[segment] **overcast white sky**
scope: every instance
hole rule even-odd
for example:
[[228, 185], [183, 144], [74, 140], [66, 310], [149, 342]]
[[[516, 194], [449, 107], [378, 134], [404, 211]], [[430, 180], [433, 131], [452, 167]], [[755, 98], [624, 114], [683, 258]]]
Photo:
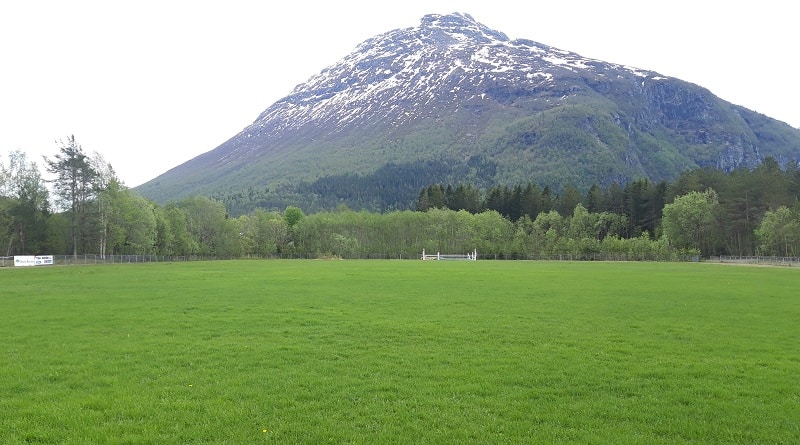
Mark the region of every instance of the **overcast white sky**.
[[42, 167], [42, 155], [53, 156], [59, 148], [55, 141], [73, 134], [87, 153], [100, 152], [128, 186], [136, 186], [222, 143], [252, 122], [263, 110], [315, 74], [350, 53], [360, 42], [389, 30], [417, 26], [423, 14], [467, 12], [478, 21], [513, 38], [526, 38], [592, 58], [648, 69], [704, 86], [724, 99], [800, 127], [800, 87], [797, 80], [797, 17], [790, 1], [729, 2], [691, 1], [649, 2], [622, 0], [527, 1], [417, 1], [270, 2], [257, 0], [194, 1], [144, 0], [133, 2], [76, 0], [72, 1], [0, 0], [0, 155], [5, 163], [8, 152], [19, 148]]

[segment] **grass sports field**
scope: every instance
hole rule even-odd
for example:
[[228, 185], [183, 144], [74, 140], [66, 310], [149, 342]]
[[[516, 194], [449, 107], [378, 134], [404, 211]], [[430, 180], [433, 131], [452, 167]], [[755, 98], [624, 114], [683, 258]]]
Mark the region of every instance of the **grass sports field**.
[[283, 444], [300, 443], [473, 444], [565, 443], [588, 444], [800, 444], [800, 270], [703, 264], [623, 263], [355, 261], [285, 260], [0, 269], [0, 443], [117, 444]]

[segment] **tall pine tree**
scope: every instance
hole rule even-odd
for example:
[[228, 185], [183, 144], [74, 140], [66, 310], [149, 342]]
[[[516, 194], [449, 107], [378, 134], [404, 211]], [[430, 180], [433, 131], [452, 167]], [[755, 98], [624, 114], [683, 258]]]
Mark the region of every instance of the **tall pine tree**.
[[70, 135], [66, 142], [60, 141], [59, 152], [51, 159], [45, 157], [47, 171], [56, 176], [53, 180], [54, 190], [62, 207], [70, 213], [73, 258], [77, 258], [79, 245], [83, 240], [85, 234], [89, 212], [89, 204], [95, 193], [94, 186], [97, 174], [82, 148], [76, 141], [74, 135]]

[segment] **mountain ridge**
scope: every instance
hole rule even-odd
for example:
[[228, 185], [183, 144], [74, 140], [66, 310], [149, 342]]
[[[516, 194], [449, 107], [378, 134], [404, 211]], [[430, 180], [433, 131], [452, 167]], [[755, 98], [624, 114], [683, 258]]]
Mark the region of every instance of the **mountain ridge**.
[[[800, 130], [718, 98], [705, 88], [651, 71], [588, 58], [525, 39], [509, 39], [505, 34], [482, 25], [467, 14], [425, 15], [418, 27], [393, 30], [361, 42], [352, 53], [295, 87], [288, 95], [268, 107], [248, 126], [218, 147], [176, 167], [136, 189], [159, 203], [195, 194], [224, 196], [245, 192], [258, 195], [252, 206], [282, 207], [290, 200], [325, 203], [324, 196], [307, 196], [297, 191], [326, 177], [373, 174], [388, 165], [406, 166], [421, 162], [441, 162], [459, 173], [440, 175], [440, 183], [464, 178], [482, 186], [528, 182], [584, 186], [636, 179], [670, 179], [686, 169], [698, 167], [751, 168], [770, 155], [782, 163], [799, 158]], [[403, 206], [403, 198], [379, 208]], [[480, 176], [478, 171], [494, 171], [492, 177]], [[358, 202], [344, 202], [358, 209]]]

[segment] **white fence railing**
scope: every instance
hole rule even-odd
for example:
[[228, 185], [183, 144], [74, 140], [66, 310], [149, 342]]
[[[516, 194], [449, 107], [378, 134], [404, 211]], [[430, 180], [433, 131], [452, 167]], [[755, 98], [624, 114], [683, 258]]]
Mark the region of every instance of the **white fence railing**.
[[473, 250], [473, 252], [465, 254], [442, 254], [438, 252], [434, 255], [430, 254], [426, 254], [425, 250], [423, 249], [421, 257], [422, 260], [470, 260], [474, 261], [477, 260], [477, 250]]

